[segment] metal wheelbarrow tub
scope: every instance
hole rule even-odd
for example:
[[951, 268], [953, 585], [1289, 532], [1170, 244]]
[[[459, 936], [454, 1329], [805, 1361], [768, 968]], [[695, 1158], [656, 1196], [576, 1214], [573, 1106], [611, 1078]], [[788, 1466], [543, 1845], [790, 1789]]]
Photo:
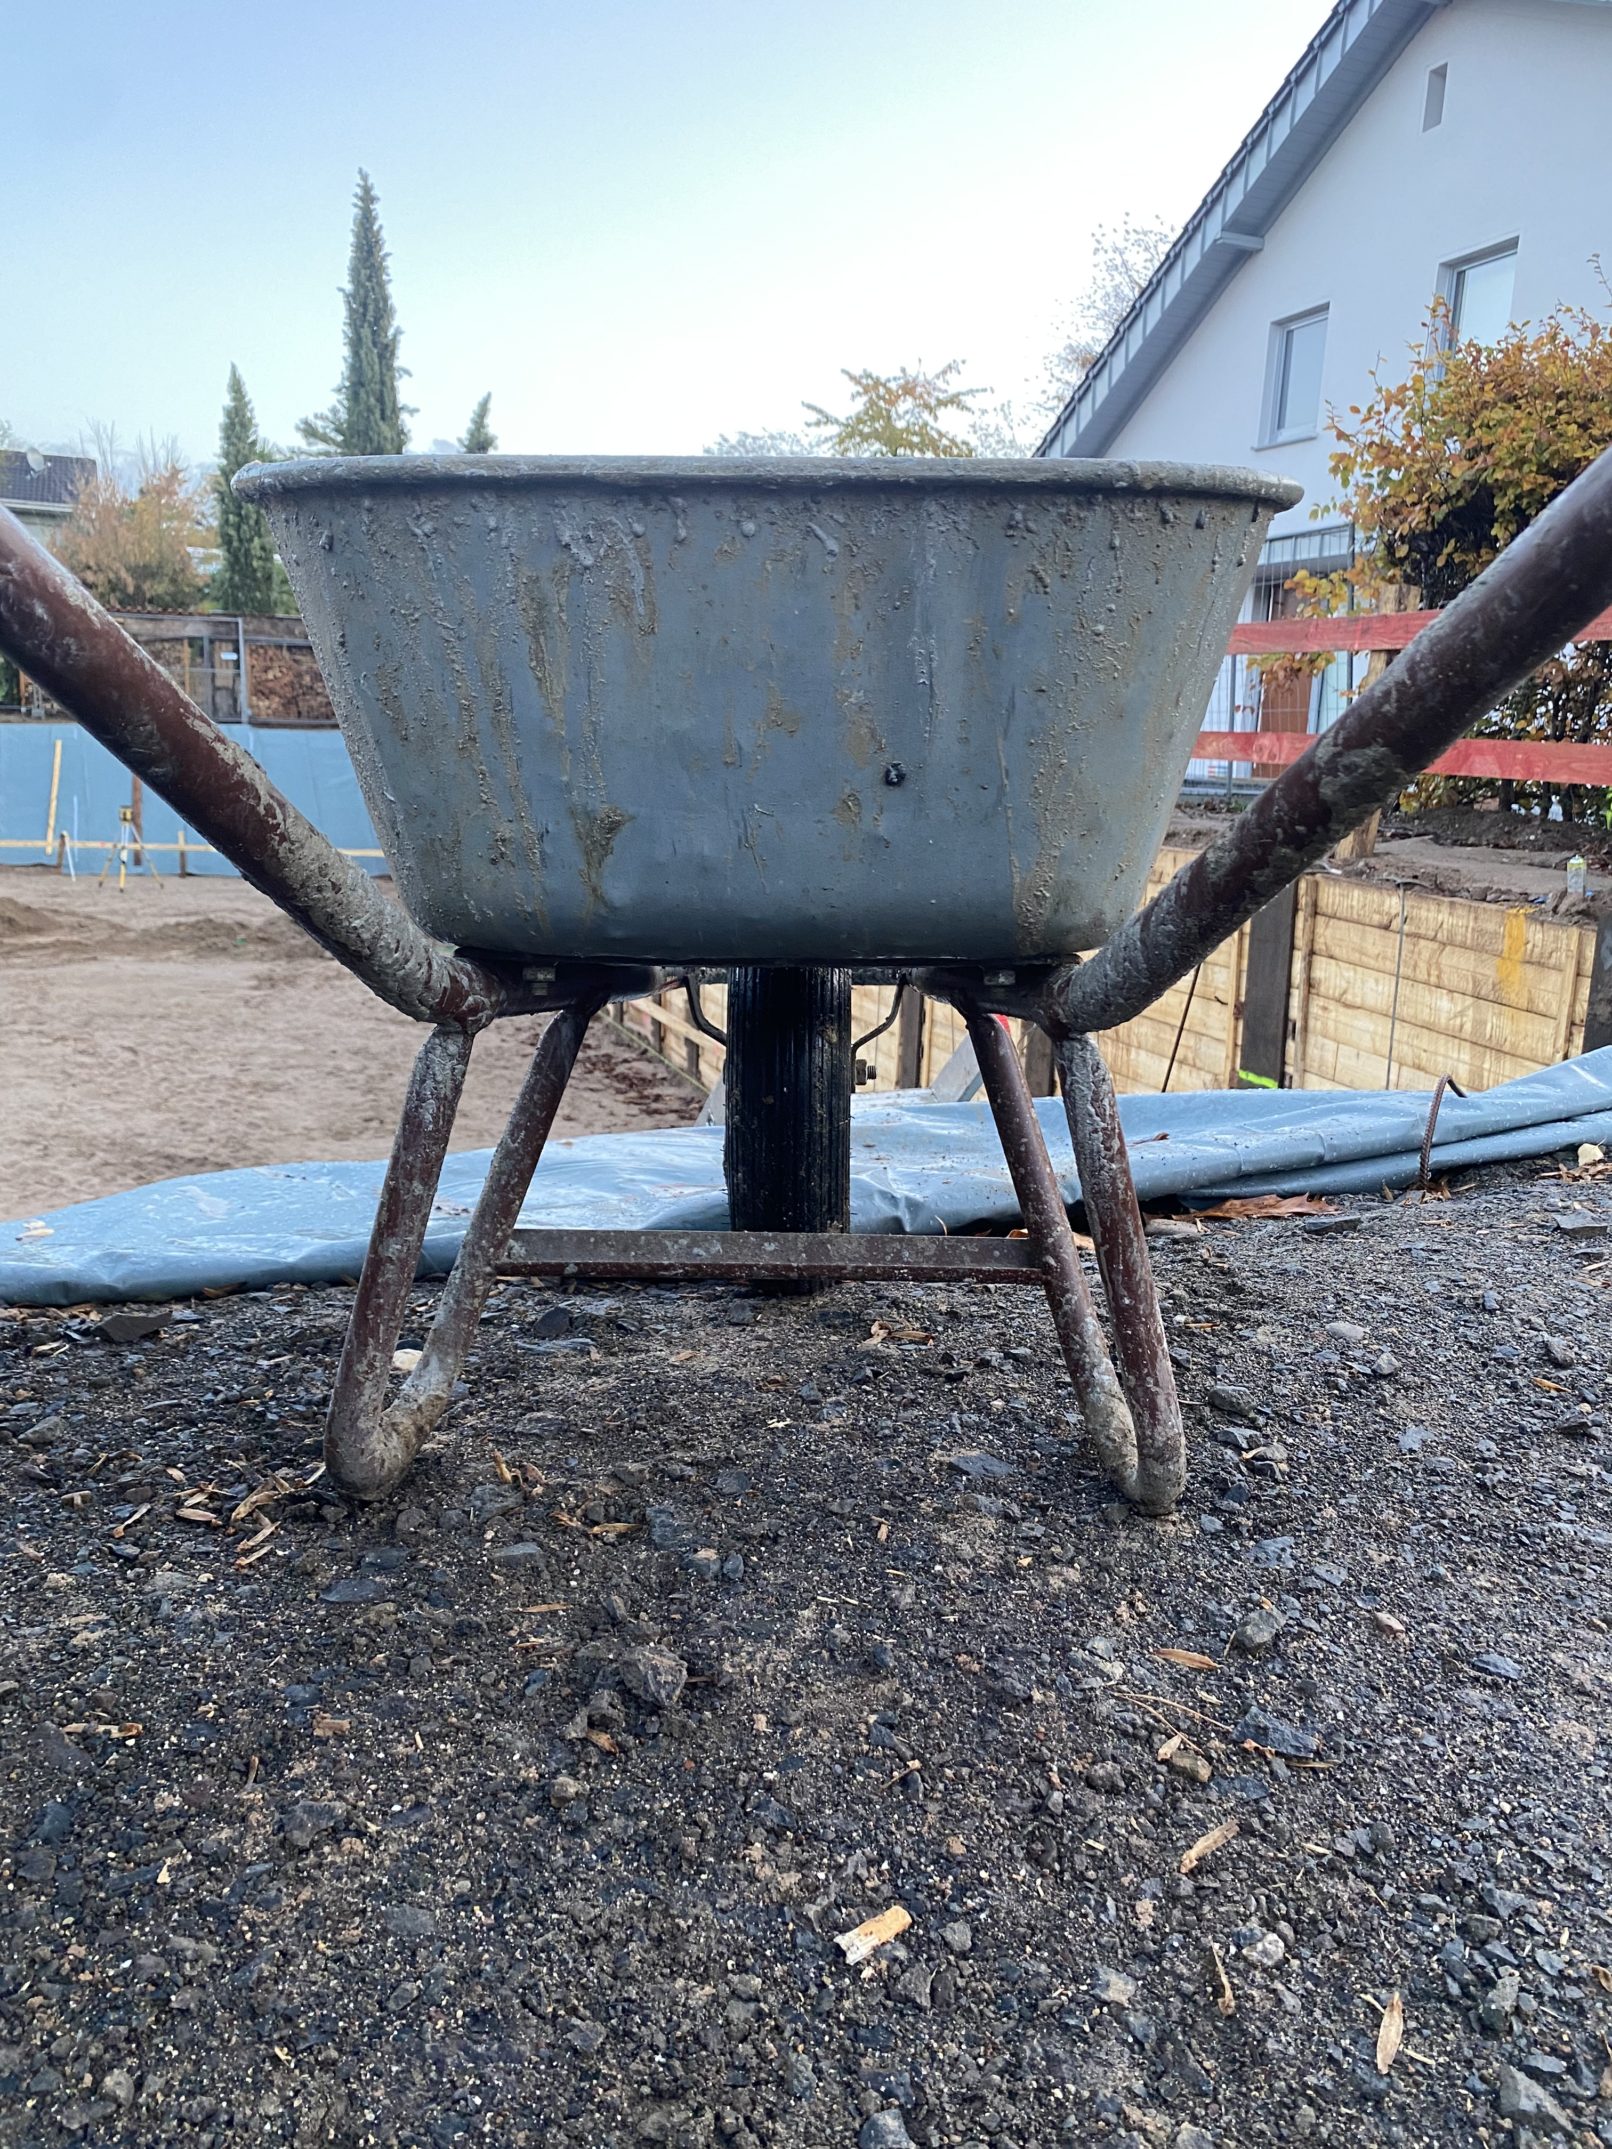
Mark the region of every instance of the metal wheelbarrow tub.
[[1136, 909], [1266, 526], [1298, 488], [1246, 470], [1113, 462], [567, 460], [475, 456], [316, 460], [252, 468], [235, 484], [268, 513], [382, 842], [413, 917], [450, 944], [510, 956], [677, 964], [1049, 961], [1102, 943]]

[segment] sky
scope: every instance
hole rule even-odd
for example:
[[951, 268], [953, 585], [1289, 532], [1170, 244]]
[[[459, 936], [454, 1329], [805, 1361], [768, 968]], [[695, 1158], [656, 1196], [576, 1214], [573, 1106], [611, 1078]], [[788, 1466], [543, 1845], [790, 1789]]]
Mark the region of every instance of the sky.
[[297, 419], [328, 404], [341, 367], [341, 308], [356, 170], [367, 167], [380, 195], [417, 447], [460, 434], [484, 391], [502, 449], [535, 453], [694, 453], [723, 433], [799, 425], [803, 400], [844, 408], [842, 369], [965, 362], [965, 381], [1024, 407], [1090, 270], [1093, 232], [1125, 215], [1183, 222], [1329, 10], [1324, 0], [553, 0], [280, 0], [272, 9], [186, 0], [0, 0], [0, 43], [13, 111], [31, 111], [27, 147], [0, 179], [0, 274], [9, 326], [0, 346], [0, 417], [32, 444], [69, 448], [96, 425], [176, 443], [197, 464], [212, 456], [229, 364], [240, 365], [266, 436], [290, 444]]

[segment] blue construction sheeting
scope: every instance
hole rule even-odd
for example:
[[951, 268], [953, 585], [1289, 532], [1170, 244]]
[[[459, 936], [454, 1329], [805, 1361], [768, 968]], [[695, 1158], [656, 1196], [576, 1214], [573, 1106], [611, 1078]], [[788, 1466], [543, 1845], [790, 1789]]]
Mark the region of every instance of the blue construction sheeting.
[[[56, 859], [55, 835], [46, 845], [54, 748], [63, 746], [54, 830], [66, 834], [79, 872], [99, 873], [106, 850], [79, 846], [115, 843], [119, 835], [119, 809], [131, 803], [133, 779], [127, 767], [75, 723], [0, 722], [0, 864], [36, 864]], [[343, 738], [338, 730], [229, 726], [226, 732], [257, 759], [274, 783], [340, 849], [378, 854], [357, 861], [375, 874], [386, 870]], [[177, 852], [156, 847], [178, 844], [180, 818], [146, 785], [142, 801], [142, 835], [160, 875], [178, 871]], [[220, 856], [193, 848], [201, 840], [186, 826], [187, 871], [233, 875], [236, 869]]]
[[[175, 1179], [0, 1227], [0, 1302], [29, 1305], [169, 1298], [215, 1288], [330, 1282], [357, 1277], [383, 1171], [381, 1162], [262, 1167]], [[1250, 1091], [1125, 1096], [1120, 1110], [1142, 1199], [1206, 1200], [1266, 1193], [1369, 1193], [1414, 1182], [1431, 1099], [1424, 1093]], [[1018, 1213], [997, 1140], [984, 1104], [941, 1104], [922, 1092], [860, 1098], [853, 1119], [853, 1229], [927, 1234], [982, 1223], [1010, 1225]], [[594, 1136], [550, 1144], [520, 1219], [526, 1227], [721, 1228], [727, 1223], [720, 1128], [691, 1127], [667, 1131]], [[1439, 1114], [1432, 1167], [1439, 1176], [1483, 1163], [1548, 1154], [1586, 1141], [1612, 1144], [1612, 1047], [1466, 1098], [1447, 1096]], [[447, 1160], [421, 1266], [423, 1274], [443, 1274], [452, 1263], [491, 1154], [474, 1150]], [[1036, 1107], [1069, 1203], [1080, 1192], [1060, 1105], [1044, 1099]]]

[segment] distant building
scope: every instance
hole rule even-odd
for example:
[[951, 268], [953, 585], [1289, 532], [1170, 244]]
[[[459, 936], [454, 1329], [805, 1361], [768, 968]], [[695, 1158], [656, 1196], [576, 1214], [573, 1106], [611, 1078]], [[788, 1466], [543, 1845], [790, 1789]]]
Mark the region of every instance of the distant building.
[[96, 475], [94, 458], [47, 453], [32, 449], [0, 449], [0, 506], [12, 512], [43, 544], [52, 545], [54, 534], [69, 517], [78, 489]]
[[[1612, 12], [1609, 0], [1339, 0], [1073, 393], [1042, 445], [1044, 455], [1170, 458], [1251, 466], [1299, 479], [1306, 499], [1273, 522], [1251, 603], [1251, 617], [1279, 616], [1292, 602], [1282, 586], [1298, 567], [1331, 568], [1351, 557], [1354, 533], [1343, 519], [1310, 518], [1333, 497], [1326, 414], [1365, 402], [1375, 370], [1387, 381], [1402, 379], [1435, 295], [1445, 299], [1457, 335], [1492, 341], [1513, 321], [1537, 320], [1565, 302], [1605, 311], [1612, 263]], [[1294, 728], [1318, 728], [1338, 713], [1337, 679], [1318, 684], [1308, 709], [1283, 712]], [[1235, 711], [1221, 705], [1211, 721], [1229, 726]]]

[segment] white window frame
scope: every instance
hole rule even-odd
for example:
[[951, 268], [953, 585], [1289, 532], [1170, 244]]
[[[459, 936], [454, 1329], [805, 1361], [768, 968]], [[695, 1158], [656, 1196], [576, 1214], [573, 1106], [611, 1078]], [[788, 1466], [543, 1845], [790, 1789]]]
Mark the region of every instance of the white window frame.
[[1446, 309], [1443, 342], [1446, 348], [1460, 338], [1455, 315], [1455, 298], [1459, 279], [1463, 272], [1491, 261], [1509, 257], [1515, 262], [1519, 253], [1519, 238], [1515, 236], [1462, 254], [1440, 264], [1436, 290]]
[[1318, 321], [1323, 324], [1323, 365], [1325, 349], [1325, 335], [1330, 326], [1330, 304], [1322, 303], [1272, 322], [1269, 338], [1259, 443], [1262, 448], [1283, 445], [1315, 438], [1321, 429], [1321, 395], [1318, 383], [1316, 410], [1306, 423], [1279, 430], [1277, 423], [1283, 361], [1289, 336], [1296, 330]]

